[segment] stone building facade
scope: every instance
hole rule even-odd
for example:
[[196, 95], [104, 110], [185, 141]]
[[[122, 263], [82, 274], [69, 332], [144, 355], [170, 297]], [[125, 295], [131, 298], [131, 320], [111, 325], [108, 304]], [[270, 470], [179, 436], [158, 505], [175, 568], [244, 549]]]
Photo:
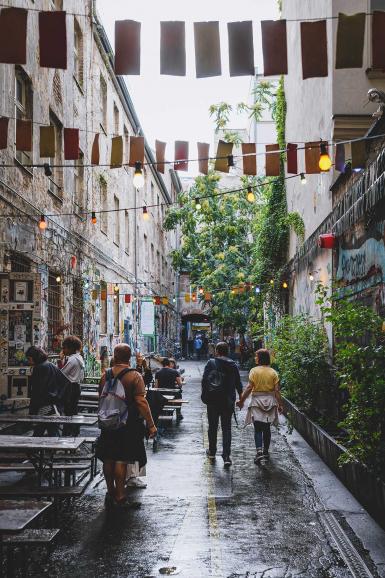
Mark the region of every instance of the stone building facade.
[[[133, 167], [110, 168], [111, 137], [123, 135], [123, 162], [128, 163], [130, 136], [144, 135], [124, 80], [114, 75], [112, 50], [91, 0], [42, 0], [38, 9], [66, 10], [68, 68], [64, 70], [41, 68], [38, 61], [38, 11], [28, 11], [27, 65], [23, 66], [0, 64], [0, 116], [9, 117], [8, 148], [0, 152], [0, 269], [1, 273], [0, 352], [0, 394], [11, 395], [24, 391], [28, 371], [24, 354], [28, 344], [39, 344], [53, 354], [58, 352], [63, 337], [70, 332], [82, 337], [88, 375], [96, 374], [101, 360], [106, 359], [116, 342], [125, 341], [145, 352], [164, 349], [176, 340], [178, 280], [168, 258], [169, 252], [176, 246], [177, 233], [163, 231], [162, 222], [168, 204], [175, 201], [180, 185], [178, 175], [166, 165], [164, 175], [156, 171], [152, 149], [145, 143], [144, 188], [136, 189], [133, 184]], [[33, 149], [30, 154], [15, 150], [15, 118], [31, 119], [33, 123]], [[80, 157], [78, 161], [63, 161], [63, 128], [80, 128]], [[54, 159], [40, 159], [39, 134], [41, 125], [55, 125], [56, 154]], [[100, 135], [100, 166], [91, 166], [91, 148], [96, 132]], [[46, 215], [47, 227], [44, 231], [37, 226], [42, 215]], [[47, 177], [42, 163], [51, 163], [52, 175]], [[165, 297], [160, 304], [153, 305], [153, 295]], [[90, 211], [96, 211], [96, 223], [91, 222]], [[148, 206], [148, 219], [143, 218], [143, 206]], [[147, 330], [143, 329], [144, 309], [147, 317]], [[20, 6], [36, 8], [25, 0]], [[151, 330], [152, 314], [156, 319]]]
[[[378, 106], [368, 102], [367, 94], [369, 89], [374, 87], [385, 90], [385, 77], [382, 71], [374, 70], [372, 66], [371, 43], [371, 17], [367, 15], [362, 68], [335, 70], [335, 60], [338, 13], [353, 14], [360, 12], [369, 14], [375, 10], [385, 10], [385, 0], [326, 0], [322, 4], [314, 2], [305, 3], [301, 0], [282, 0], [282, 18], [287, 18], [289, 72], [284, 81], [285, 94], [287, 102], [286, 129], [286, 142], [302, 143], [323, 140], [343, 141], [364, 136], [373, 121], [372, 115]], [[320, 313], [315, 303], [315, 291], [318, 281], [330, 286], [333, 279], [333, 252], [329, 250], [318, 250], [316, 246], [320, 229], [327, 231], [326, 225], [334, 207], [333, 185], [341, 174], [333, 169], [329, 172], [316, 175], [306, 175], [306, 184], [302, 184], [299, 177], [287, 180], [286, 185], [288, 212], [299, 212], [305, 224], [305, 245], [292, 230], [290, 237], [288, 271], [290, 278], [290, 312], [294, 314], [303, 313], [318, 317]], [[300, 20], [327, 18], [328, 46], [328, 77], [302, 79], [300, 27]], [[300, 149], [298, 157], [298, 172], [306, 173], [304, 151]], [[350, 149], [346, 146], [346, 158], [351, 159]]]

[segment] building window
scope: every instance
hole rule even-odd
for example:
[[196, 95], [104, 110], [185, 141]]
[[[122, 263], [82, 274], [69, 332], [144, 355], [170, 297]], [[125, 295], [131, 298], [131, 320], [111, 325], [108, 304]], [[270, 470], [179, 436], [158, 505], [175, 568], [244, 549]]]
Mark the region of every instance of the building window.
[[119, 136], [120, 122], [119, 114], [119, 110], [114, 102], [113, 114], [114, 124], [114, 130], [115, 136]]
[[107, 333], [107, 285], [105, 282], [101, 282], [100, 289], [102, 294], [103, 293], [106, 298], [104, 299], [100, 299], [100, 333], [104, 335], [108, 334]]
[[121, 244], [120, 243], [120, 220], [119, 205], [120, 205], [118, 197], [114, 196], [114, 243], [117, 245]]
[[75, 162], [74, 169], [74, 197], [75, 209], [80, 213], [84, 208], [84, 154], [79, 150], [79, 158]]
[[102, 128], [105, 133], [107, 132], [107, 84], [103, 76], [101, 74], [100, 76], [100, 96], [101, 118], [101, 124]]
[[120, 331], [119, 322], [119, 294], [120, 293], [116, 292], [113, 297], [113, 302], [114, 330], [114, 335], [119, 335]]
[[[15, 116], [17, 119], [28, 120], [32, 120], [33, 103], [32, 92], [32, 83], [22, 70], [16, 68], [15, 79]], [[32, 164], [33, 161], [32, 152], [16, 151], [15, 157], [19, 163], [27, 165]], [[16, 122], [15, 124], [15, 142], [16, 140]]]
[[83, 35], [78, 21], [74, 18], [74, 76], [79, 86], [83, 88], [83, 66], [84, 62], [83, 57]]
[[129, 153], [130, 155], [129, 148], [129, 134], [128, 130], [126, 126], [124, 126], [124, 131], [123, 129], [124, 135], [124, 162], [128, 164], [129, 162]]
[[82, 281], [79, 279], [73, 279], [73, 308], [72, 329], [72, 333], [78, 337], [83, 341], [83, 292]]
[[125, 211], [125, 249], [126, 253], [129, 253], [130, 245], [130, 236], [129, 217], [129, 212], [127, 211]]
[[[369, 13], [373, 13], [375, 11], [385, 11], [385, 0], [370, 0], [369, 3]], [[368, 18], [367, 20], [368, 32], [371, 39], [371, 28], [372, 18]], [[371, 61], [371, 65], [370, 65], [373, 69], [373, 63], [372, 55], [371, 53], [370, 61]], [[369, 44], [370, 48], [371, 46], [371, 41]], [[371, 48], [370, 51], [371, 52]]]
[[48, 178], [49, 185], [48, 186], [48, 190], [57, 197], [62, 198], [63, 169], [59, 166], [55, 165], [62, 165], [63, 160], [62, 157], [62, 125], [52, 111], [50, 111], [50, 125], [54, 127], [55, 133], [55, 157], [50, 158], [51, 169], [52, 171], [52, 176]]
[[108, 233], [108, 213], [105, 211], [108, 211], [108, 204], [107, 183], [104, 181], [100, 183], [100, 202], [101, 208], [103, 212], [100, 215], [100, 227], [102, 232], [107, 235]]
[[58, 335], [62, 325], [61, 304], [61, 281], [57, 281], [60, 277], [58, 272], [49, 271], [48, 280], [48, 351], [52, 352], [57, 350], [59, 345], [58, 342]]
[[26, 257], [18, 253], [12, 253], [10, 258], [11, 268], [11, 272], [30, 272], [31, 270], [31, 260]]

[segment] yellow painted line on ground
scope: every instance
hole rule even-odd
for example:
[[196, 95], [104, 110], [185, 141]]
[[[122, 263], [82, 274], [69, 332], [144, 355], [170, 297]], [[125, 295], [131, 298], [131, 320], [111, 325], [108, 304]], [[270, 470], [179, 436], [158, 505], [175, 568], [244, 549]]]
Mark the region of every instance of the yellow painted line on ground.
[[[217, 578], [223, 578], [224, 574], [223, 571], [221, 545], [220, 542], [220, 533], [218, 524], [215, 494], [215, 482], [212, 471], [212, 467], [207, 458], [206, 457], [205, 468], [205, 473], [207, 481], [207, 497], [208, 519], [210, 542], [211, 570], [211, 576]], [[205, 449], [208, 449], [208, 433], [206, 413], [202, 413], [202, 419], [203, 437]]]

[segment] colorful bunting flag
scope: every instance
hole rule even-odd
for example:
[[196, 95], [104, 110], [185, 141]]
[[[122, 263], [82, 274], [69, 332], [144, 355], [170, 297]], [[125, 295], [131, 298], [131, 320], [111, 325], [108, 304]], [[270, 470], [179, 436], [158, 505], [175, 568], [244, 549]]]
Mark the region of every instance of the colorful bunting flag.
[[301, 47], [302, 57], [303, 79], [315, 77], [323, 77], [328, 76], [327, 45], [327, 35], [326, 20], [311, 22], [301, 22]]
[[266, 148], [265, 163], [265, 172], [266, 176], [270, 176], [272, 177], [280, 175], [280, 161], [279, 144], [273, 144], [271, 145], [266, 145], [265, 150]]
[[169, 304], [169, 300], [168, 297], [162, 297], [162, 303], [163, 305], [167, 305]]
[[361, 169], [365, 168], [366, 163], [367, 159], [367, 148], [365, 140], [355, 141], [351, 142], [351, 155], [352, 159], [351, 163], [352, 169]]
[[199, 172], [205, 175], [209, 174], [208, 173], [208, 168], [209, 148], [210, 144], [198, 142], [197, 144], [198, 152], [198, 168]]
[[334, 68], [338, 69], [361, 68], [363, 63], [364, 38], [365, 34], [366, 13], [359, 13], [349, 16], [343, 13], [339, 13], [338, 21], [337, 36], [336, 63]]
[[220, 46], [219, 23], [218, 21], [211, 22], [194, 22], [195, 56], [196, 70], [196, 74], [197, 78], [201, 78], [217, 76], [221, 75], [221, 61]]
[[319, 141], [315, 142], [309, 142], [305, 143], [305, 168], [307, 174], [319, 174], [320, 172], [319, 164], [320, 154], [320, 145]]
[[186, 76], [186, 61], [185, 38], [185, 22], [179, 21], [168, 21], [166, 22], [161, 22], [160, 53], [160, 73], [165, 75]]
[[243, 174], [248, 175], [255, 176], [257, 173], [256, 147], [256, 143], [242, 143], [241, 147], [242, 149], [242, 155], [248, 155], [243, 157]]
[[175, 141], [175, 154], [174, 158], [175, 162], [174, 165], [174, 170], [183, 171], [188, 171], [188, 161], [187, 161], [189, 152], [189, 143], [186, 141]]
[[372, 18], [372, 65], [373, 69], [385, 71], [385, 44], [384, 40], [385, 22], [385, 11], [374, 11]]
[[192, 302], [197, 302], [197, 296], [194, 292], [191, 297]]
[[43, 11], [39, 13], [39, 43], [40, 65], [42, 67], [65, 69], [67, 68], [67, 46], [66, 23], [66, 12], [62, 11]]
[[140, 75], [140, 46], [141, 24], [142, 23], [131, 20], [115, 21], [115, 65], [114, 67], [116, 75]]
[[16, 150], [21, 151], [28, 151], [28, 152], [32, 150], [32, 124], [31, 120], [27, 120], [17, 119], [16, 122]]
[[217, 148], [216, 157], [214, 168], [217, 171], [227, 173], [229, 172], [228, 158], [232, 153], [233, 147], [233, 143], [229, 143], [222, 140], [219, 140]]
[[233, 22], [227, 24], [228, 30], [229, 60], [230, 76], [242, 76], [246, 75], [255, 76], [253, 36], [253, 28], [252, 21], [245, 21], [243, 22]]
[[186, 293], [184, 297], [184, 299], [186, 303], [190, 303], [190, 294]]
[[287, 172], [290, 174], [298, 174], [298, 162], [297, 153], [298, 145], [293, 143], [288, 143], [287, 146]]
[[20, 8], [3, 8], [0, 13], [0, 63], [17, 64], [22, 65], [26, 64], [26, 50], [27, 28], [27, 10]]
[[111, 168], [118, 168], [122, 166], [123, 160], [123, 140], [122, 136], [117, 136], [112, 138], [111, 145], [111, 159], [110, 164]]
[[129, 166], [134, 168], [137, 161], [143, 164], [144, 160], [145, 150], [145, 144], [143, 136], [131, 136], [130, 139], [130, 151]]
[[79, 129], [73, 128], [64, 128], [64, 160], [79, 160]]
[[54, 158], [56, 151], [55, 128], [54, 126], [40, 126], [40, 158]]
[[99, 139], [99, 133], [95, 134], [92, 146], [91, 157], [91, 164], [96, 166], [99, 165], [100, 160]]
[[264, 76], [286, 75], [288, 71], [287, 50], [287, 39], [286, 20], [279, 20], [277, 21], [262, 21], [261, 23], [263, 56], [264, 64]]
[[0, 119], [0, 151], [1, 149], [5, 149], [7, 148], [8, 138], [8, 132], [9, 118], [3, 117], [1, 118]]
[[160, 305], [161, 303], [161, 297], [159, 296], [155, 296], [153, 300], [155, 305]]
[[156, 140], [155, 143], [156, 160], [157, 164], [157, 168], [158, 172], [164, 174], [165, 170], [165, 164], [164, 166], [165, 157], [166, 143], [161, 141]]
[[125, 294], [124, 296], [124, 300], [126, 304], [130, 304], [131, 302], [131, 294]]
[[345, 172], [345, 146], [343, 143], [339, 143], [336, 145], [335, 154], [335, 168], [340, 172]]

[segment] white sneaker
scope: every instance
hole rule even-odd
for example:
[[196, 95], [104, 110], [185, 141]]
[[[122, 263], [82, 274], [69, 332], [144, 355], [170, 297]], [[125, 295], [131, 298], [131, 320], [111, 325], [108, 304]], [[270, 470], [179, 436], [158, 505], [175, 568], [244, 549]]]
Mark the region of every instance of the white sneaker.
[[137, 477], [132, 477], [127, 480], [125, 485], [127, 486], [125, 487], [130, 487], [143, 488], [143, 489], [147, 487], [147, 484], [139, 478]]

